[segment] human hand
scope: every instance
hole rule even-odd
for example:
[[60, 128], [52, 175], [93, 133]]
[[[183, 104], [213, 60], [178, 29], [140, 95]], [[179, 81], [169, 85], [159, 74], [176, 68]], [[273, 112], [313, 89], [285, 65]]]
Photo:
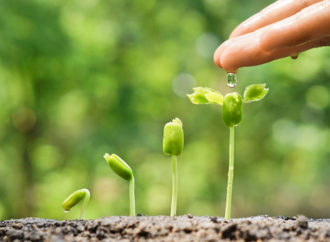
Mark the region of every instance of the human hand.
[[278, 0], [261, 11], [248, 19], [235, 28], [228, 40], [221, 44], [214, 53], [214, 63], [228, 72], [236, 73], [239, 67], [259, 65], [277, 59], [289, 56], [295, 57], [301, 52], [312, 48], [330, 45], [330, 0]]

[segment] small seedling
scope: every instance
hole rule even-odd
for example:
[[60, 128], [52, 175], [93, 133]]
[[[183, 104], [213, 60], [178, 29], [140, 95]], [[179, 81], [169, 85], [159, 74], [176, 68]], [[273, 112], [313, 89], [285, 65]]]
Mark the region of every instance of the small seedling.
[[67, 197], [62, 204], [62, 206], [65, 212], [69, 212], [73, 206], [74, 207], [77, 204], [82, 200], [83, 200], [83, 202], [81, 206], [80, 214], [80, 218], [83, 219], [84, 219], [84, 211], [89, 201], [90, 197], [90, 193], [88, 189], [81, 189], [74, 192]]
[[171, 216], [176, 216], [178, 189], [178, 185], [177, 162], [177, 156], [181, 154], [184, 144], [184, 137], [181, 120], [178, 117], [169, 122], [164, 126], [163, 145], [163, 152], [167, 155], [172, 156], [172, 191], [171, 212]]
[[111, 157], [107, 152], [104, 156], [104, 157], [106, 161], [114, 172], [124, 179], [130, 182], [129, 189], [130, 212], [130, 216], [135, 216], [136, 212], [135, 211], [135, 181], [132, 169], [131, 168], [124, 160], [117, 155], [112, 153]]
[[258, 101], [264, 98], [267, 93], [268, 93], [269, 89], [265, 87], [267, 84], [255, 84], [249, 86], [245, 88], [243, 101], [240, 94], [236, 92], [228, 93], [225, 97], [219, 92], [211, 88], [199, 87], [194, 88], [194, 93], [188, 95], [190, 101], [194, 104], [216, 104], [222, 106], [222, 115], [224, 123], [228, 126], [230, 131], [229, 140], [229, 167], [228, 174], [227, 193], [226, 198], [225, 219], [230, 219], [231, 215], [231, 211], [232, 189], [233, 185], [234, 165], [234, 127], [240, 123], [242, 119], [242, 103], [248, 103]]

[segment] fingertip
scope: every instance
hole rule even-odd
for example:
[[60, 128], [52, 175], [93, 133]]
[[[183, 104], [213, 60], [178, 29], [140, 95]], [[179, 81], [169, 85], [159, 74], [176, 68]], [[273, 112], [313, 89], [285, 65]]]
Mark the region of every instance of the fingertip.
[[228, 40], [220, 46], [219, 50], [216, 50], [221, 53], [218, 59], [220, 67], [225, 70], [228, 72], [236, 73], [238, 68], [238, 64], [240, 63], [242, 56], [244, 48], [246, 42], [245, 41], [246, 38], [238, 37], [233, 39]]
[[221, 68], [222, 68], [228, 73], [237, 73], [238, 67], [234, 66], [230, 58], [228, 58], [228, 56], [226, 52], [221, 56], [220, 61], [220, 62], [222, 66]]
[[221, 64], [220, 63], [220, 52], [218, 51], [220, 47], [218, 47], [213, 56], [214, 63], [219, 67], [222, 68]]
[[228, 40], [224, 42], [215, 50], [213, 58], [214, 62], [218, 67], [223, 68], [221, 64], [221, 63], [220, 59], [223, 52], [224, 50], [225, 52], [227, 45], [228, 47]]

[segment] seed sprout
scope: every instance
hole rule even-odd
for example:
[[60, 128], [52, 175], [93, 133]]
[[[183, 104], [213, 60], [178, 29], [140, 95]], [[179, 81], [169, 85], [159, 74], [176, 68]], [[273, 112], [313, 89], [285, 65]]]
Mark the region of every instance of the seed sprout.
[[265, 97], [269, 90], [266, 86], [266, 84], [254, 84], [245, 88], [244, 95], [244, 99], [242, 99], [241, 95], [236, 92], [228, 93], [225, 97], [219, 92], [210, 88], [201, 87], [197, 87], [193, 89], [194, 93], [187, 95], [193, 104], [217, 104], [222, 106], [222, 117], [224, 122], [229, 128], [229, 165], [228, 174], [227, 191], [226, 200], [225, 215], [225, 219], [230, 219], [231, 217], [232, 190], [233, 186], [234, 166], [234, 128], [241, 122], [242, 118], [242, 103], [248, 103], [258, 101]]
[[130, 216], [135, 216], [136, 212], [135, 211], [135, 181], [133, 172], [130, 166], [121, 158], [117, 155], [112, 153], [111, 157], [107, 152], [104, 156], [104, 157], [106, 161], [114, 172], [124, 179], [130, 182], [129, 189], [130, 212]]
[[70, 211], [72, 207], [73, 207], [77, 204], [82, 200], [83, 200], [81, 207], [80, 214], [80, 218], [83, 219], [84, 219], [84, 214], [85, 208], [86, 208], [90, 198], [90, 193], [88, 189], [81, 189], [74, 192], [67, 197], [62, 204], [62, 206], [65, 212], [66, 212]]
[[184, 137], [181, 120], [178, 117], [169, 122], [164, 126], [163, 145], [163, 152], [167, 155], [172, 156], [172, 189], [171, 212], [171, 216], [176, 216], [177, 205], [178, 189], [178, 184], [177, 161], [177, 156], [181, 154], [184, 144]]

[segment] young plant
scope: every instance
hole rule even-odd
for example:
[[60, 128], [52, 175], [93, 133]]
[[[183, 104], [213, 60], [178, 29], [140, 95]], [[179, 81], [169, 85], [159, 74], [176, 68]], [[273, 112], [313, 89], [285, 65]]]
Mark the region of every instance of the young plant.
[[229, 93], [223, 97], [221, 93], [215, 90], [210, 88], [200, 87], [194, 88], [194, 93], [188, 95], [190, 101], [194, 104], [216, 104], [222, 106], [222, 116], [224, 123], [228, 126], [230, 131], [229, 140], [229, 167], [228, 174], [227, 193], [226, 198], [225, 219], [230, 219], [231, 215], [232, 188], [233, 186], [234, 164], [234, 128], [241, 122], [242, 118], [242, 103], [248, 103], [258, 101], [264, 98], [267, 93], [268, 93], [269, 89], [265, 87], [267, 84], [255, 84], [249, 86], [245, 88], [243, 100], [239, 93], [235, 92]]
[[89, 201], [90, 197], [90, 193], [88, 189], [81, 189], [74, 192], [67, 197], [62, 204], [62, 206], [65, 212], [66, 212], [70, 211], [72, 207], [73, 207], [77, 204], [82, 200], [83, 200], [83, 202], [81, 206], [80, 214], [80, 218], [83, 219], [84, 219], [84, 211]]
[[126, 180], [130, 183], [129, 187], [129, 191], [130, 211], [130, 216], [134, 216], [136, 215], [135, 208], [135, 181], [133, 172], [130, 166], [121, 158], [117, 155], [112, 153], [111, 157], [107, 152], [104, 156], [104, 157], [106, 161], [109, 165], [111, 169], [121, 177]]
[[163, 152], [167, 155], [172, 156], [172, 191], [171, 212], [171, 216], [175, 216], [177, 208], [178, 181], [177, 166], [177, 156], [181, 154], [184, 144], [184, 137], [181, 120], [179, 118], [175, 118], [170, 122], [166, 123], [164, 127], [163, 142]]

